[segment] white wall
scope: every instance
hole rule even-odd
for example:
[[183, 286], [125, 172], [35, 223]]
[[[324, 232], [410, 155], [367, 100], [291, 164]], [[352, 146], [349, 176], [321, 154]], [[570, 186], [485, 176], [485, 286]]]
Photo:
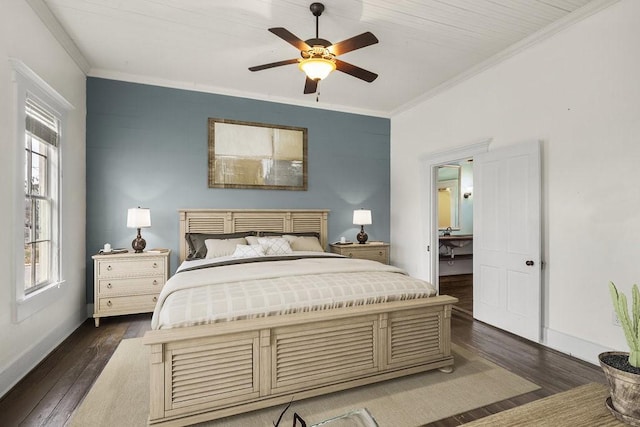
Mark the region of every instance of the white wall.
[[607, 285], [611, 279], [628, 294], [632, 283], [639, 282], [640, 238], [640, 191], [636, 180], [640, 164], [640, 57], [638, 53], [640, 0], [623, 0], [464, 82], [393, 117], [391, 126], [391, 227], [392, 261], [419, 276], [424, 274], [421, 266], [426, 254], [420, 240], [414, 238], [415, 227], [427, 219], [418, 202], [426, 190], [421, 184], [420, 156], [493, 138], [490, 149], [528, 140], [543, 140], [543, 243], [546, 262], [543, 311], [546, 344], [590, 361], [597, 361], [595, 352], [604, 347], [627, 350], [622, 330], [612, 324], [612, 310]]
[[[0, 272], [0, 392], [1, 396], [75, 329], [86, 317], [85, 290], [85, 105], [86, 92], [85, 76], [53, 37], [27, 3], [23, 0], [2, 1], [0, 19], [0, 153], [0, 225]], [[63, 130], [64, 134], [61, 147], [63, 159], [62, 197], [63, 201], [62, 239], [63, 253], [62, 273], [66, 281], [55, 304], [40, 311], [20, 323], [12, 323], [12, 293], [16, 248], [13, 240], [14, 206], [12, 202], [23, 178], [15, 176], [23, 173], [22, 166], [14, 164], [19, 147], [16, 139], [14, 86], [9, 58], [18, 59], [34, 71], [76, 108], [69, 115], [68, 127]]]

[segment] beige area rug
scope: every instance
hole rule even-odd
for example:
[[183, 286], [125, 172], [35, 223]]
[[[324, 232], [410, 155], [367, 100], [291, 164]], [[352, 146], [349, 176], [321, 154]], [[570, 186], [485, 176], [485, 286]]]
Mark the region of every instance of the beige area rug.
[[609, 394], [608, 387], [601, 384], [591, 383], [514, 408], [464, 425], [466, 427], [500, 427], [519, 426], [553, 427], [566, 426], [595, 427], [609, 427], [626, 426], [612, 415], [605, 405], [605, 401]]
[[[308, 425], [359, 408], [367, 408], [376, 419], [381, 427], [414, 427], [535, 390], [538, 386], [480, 357], [474, 355], [454, 345], [455, 371], [449, 375], [435, 370], [327, 395], [294, 402], [281, 423], [280, 427], [291, 426], [293, 410], [304, 418]], [[140, 338], [123, 340], [68, 424], [75, 427], [143, 426], [147, 424], [149, 392], [148, 347], [143, 345]], [[256, 411], [202, 424], [209, 427], [273, 426], [283, 408], [279, 406]]]

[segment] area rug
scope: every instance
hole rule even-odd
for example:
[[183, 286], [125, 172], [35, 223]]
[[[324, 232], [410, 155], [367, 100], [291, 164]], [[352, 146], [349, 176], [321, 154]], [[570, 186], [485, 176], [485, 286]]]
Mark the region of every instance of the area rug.
[[[415, 427], [538, 389], [537, 385], [457, 346], [452, 345], [456, 369], [449, 375], [438, 371], [427, 372], [294, 402], [279, 426], [291, 426], [293, 411], [297, 412], [310, 425], [357, 408], [367, 408], [381, 427]], [[87, 395], [73, 415], [69, 425], [75, 427], [146, 426], [149, 403], [149, 370], [148, 365], [149, 351], [140, 338], [123, 340]], [[198, 425], [210, 427], [272, 426], [284, 407], [268, 408]]]
[[609, 394], [609, 390], [607, 386], [595, 383], [591, 383], [529, 403], [525, 405], [492, 415], [470, 423], [464, 424], [465, 427], [504, 427], [517, 426], [556, 427], [561, 426], [602, 427], [616, 427], [625, 425], [616, 419], [605, 406], [605, 401]]

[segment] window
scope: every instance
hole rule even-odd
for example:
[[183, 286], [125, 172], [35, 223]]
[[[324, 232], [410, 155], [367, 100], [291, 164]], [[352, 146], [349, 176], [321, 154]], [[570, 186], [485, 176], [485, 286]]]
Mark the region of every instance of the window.
[[60, 121], [52, 110], [28, 93], [25, 105], [25, 132], [24, 219], [24, 292], [25, 296], [59, 280], [59, 238], [58, 233], [59, 189], [59, 145]]
[[55, 303], [64, 293], [60, 287], [63, 282], [61, 229], [62, 207], [61, 197], [62, 153], [65, 145], [64, 134], [68, 113], [74, 108], [69, 102], [22, 62], [15, 59], [9, 59], [13, 69], [12, 75], [15, 86], [15, 127], [16, 143], [8, 150], [15, 160], [12, 176], [14, 192], [12, 203], [14, 210], [14, 221], [11, 225], [11, 234], [15, 243], [14, 269], [10, 272], [13, 291], [12, 318], [14, 322], [20, 322], [39, 311]]

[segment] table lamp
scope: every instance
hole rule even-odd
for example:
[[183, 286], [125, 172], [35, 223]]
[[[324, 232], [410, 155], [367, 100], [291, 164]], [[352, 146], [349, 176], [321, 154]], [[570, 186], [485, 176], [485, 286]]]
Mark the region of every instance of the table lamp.
[[146, 245], [146, 241], [141, 236], [141, 228], [146, 228], [151, 226], [150, 215], [150, 209], [137, 207], [139, 208], [132, 208], [128, 209], [127, 220], [127, 228], [137, 228], [137, 236], [132, 242], [132, 247], [135, 251], [135, 253], [142, 253]]
[[364, 225], [368, 225], [372, 224], [371, 211], [363, 209], [357, 209], [359, 210], [354, 210], [353, 215], [353, 224], [361, 226], [361, 231], [357, 235], [357, 239], [360, 244], [364, 244], [367, 241], [368, 237], [364, 230]]

